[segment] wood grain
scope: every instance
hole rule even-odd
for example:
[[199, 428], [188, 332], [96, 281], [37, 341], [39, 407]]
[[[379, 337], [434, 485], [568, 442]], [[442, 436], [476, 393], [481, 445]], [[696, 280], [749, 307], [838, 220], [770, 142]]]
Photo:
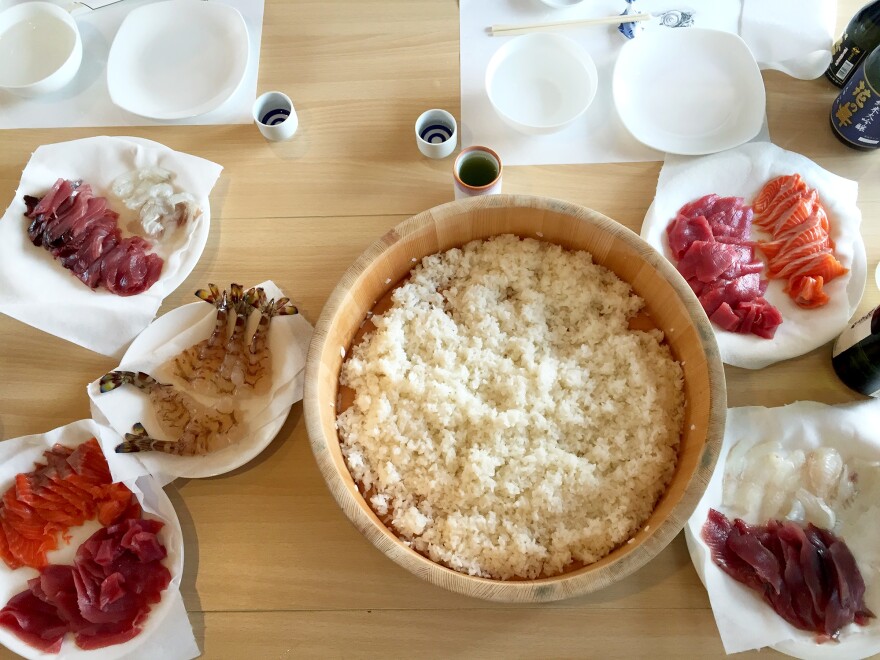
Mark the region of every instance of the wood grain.
[[[171, 492], [186, 537], [185, 601], [206, 658], [386, 656], [418, 653], [432, 657], [723, 657], [723, 652], [705, 592], [692, 568], [681, 535], [651, 562], [621, 582], [594, 594], [539, 606], [491, 604], [449, 592], [414, 577], [379, 553], [346, 519], [328, 491], [311, 454], [300, 403], [266, 453], [235, 473], [218, 478], [176, 483]], [[29, 155], [38, 145], [94, 135], [139, 135], [222, 164], [225, 169], [211, 198], [214, 217], [205, 255], [187, 281], [165, 301], [160, 314], [191, 300], [193, 291], [209, 282], [251, 284], [271, 278], [290, 294], [313, 324], [342, 274], [373, 241], [407, 217], [453, 199], [450, 159], [434, 162], [419, 155], [412, 134], [412, 123], [425, 108], [444, 107], [460, 119], [457, 4], [451, 0], [267, 0], [258, 92], [277, 88], [291, 95], [300, 117], [300, 131], [290, 143], [267, 144], [253, 126], [150, 127], [3, 131], [0, 141], [0, 202], [9, 203]], [[0, 329], [0, 439], [41, 432], [89, 416], [85, 384], [114, 366], [114, 362], [2, 316]], [[769, 129], [776, 145], [802, 153], [834, 173], [857, 180], [870, 273], [880, 258], [880, 155], [853, 152], [831, 136], [827, 117], [837, 90], [825, 80], [799, 81], [777, 72], [765, 72]], [[637, 232], [653, 197], [660, 163], [505, 167], [504, 192], [553, 197], [590, 207]], [[828, 346], [757, 372], [726, 367], [729, 405], [781, 405], [802, 399], [836, 403], [860, 399], [835, 379]], [[838, 1], [838, 33], [861, 5], [861, 0]], [[880, 292], [870, 276], [859, 311], [880, 305]]]

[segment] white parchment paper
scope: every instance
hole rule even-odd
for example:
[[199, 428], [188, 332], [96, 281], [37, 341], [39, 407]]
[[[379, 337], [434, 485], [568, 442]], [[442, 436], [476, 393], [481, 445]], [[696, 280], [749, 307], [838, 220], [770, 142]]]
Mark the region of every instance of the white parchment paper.
[[[655, 199], [647, 213], [641, 229], [641, 237], [675, 263], [669, 248], [666, 229], [683, 205], [710, 193], [742, 197], [748, 205], [767, 181], [779, 175], [800, 173], [809, 186], [816, 188], [828, 215], [837, 258], [850, 272], [833, 280], [823, 288], [831, 299], [825, 306], [814, 309], [801, 309], [783, 290], [786, 280], [770, 279], [765, 298], [780, 310], [783, 320], [772, 340], [724, 331], [714, 325], [722, 359], [725, 363], [739, 367], [756, 369], [806, 353], [834, 339], [844, 328], [857, 307], [863, 293], [867, 274], [865, 247], [860, 231], [861, 213], [857, 205], [858, 183], [830, 173], [805, 157], [768, 143], [750, 143], [728, 151], [697, 158], [668, 156], [660, 172]], [[770, 235], [753, 226], [752, 240], [762, 237], [767, 241]]]
[[[111, 45], [120, 25], [129, 12], [136, 8], [157, 0], [129, 0], [108, 5], [108, 0], [85, 1], [89, 6], [98, 7], [94, 12], [67, 0], [54, 0], [55, 4], [74, 9], [73, 15], [80, 31], [83, 45], [83, 58], [81, 66], [72, 82], [57, 92], [36, 98], [23, 98], [0, 89], [0, 128], [34, 128], [112, 126], [137, 126], [171, 124], [245, 124], [252, 122], [251, 107], [256, 96], [264, 6], [264, 0], [210, 0], [230, 5], [241, 13], [248, 31], [249, 49], [248, 63], [243, 80], [237, 91], [220, 108], [196, 117], [170, 121], [159, 121], [138, 116], [116, 106], [110, 99], [106, 76], [106, 66]], [[1, 10], [28, 0], [0, 0]]]
[[[778, 408], [750, 407], [729, 409], [719, 460], [705, 494], [685, 527], [685, 537], [695, 567], [707, 590], [725, 649], [729, 654], [768, 646], [798, 658], [840, 660], [866, 657], [880, 652], [880, 622], [875, 618], [865, 627], [851, 624], [842, 630], [839, 643], [815, 644], [812, 634], [796, 629], [785, 621], [755, 592], [731, 578], [713, 563], [709, 549], [701, 539], [701, 530], [711, 507], [730, 515], [721, 505], [723, 476], [729, 450], [738, 442], [756, 443], [771, 440], [780, 442], [785, 449], [810, 451], [821, 446], [834, 447], [845, 461], [858, 458], [870, 461], [880, 461], [880, 401], [872, 400], [845, 405], [833, 406], [805, 401]], [[880, 531], [875, 527], [870, 533], [849, 535], [841, 533], [856, 559], [866, 583], [866, 605], [876, 613], [880, 613], [880, 547], [876, 541]], [[880, 517], [880, 503], [873, 504]], [[838, 516], [845, 521], [845, 512]]]
[[[169, 556], [163, 561], [172, 574], [172, 581], [163, 593], [161, 602], [153, 606], [140, 634], [128, 642], [92, 651], [80, 650], [69, 635], [64, 640], [60, 654], [46, 654], [30, 646], [5, 629], [0, 629], [0, 643], [15, 652], [28, 658], [57, 658], [61, 660], [151, 660], [159, 657], [170, 660], [186, 660], [197, 657], [199, 653], [179, 590], [183, 570], [184, 548], [181, 528], [173, 506], [158, 483], [150, 477], [146, 476], [124, 484], [136, 495], [147, 517], [162, 519], [165, 525], [158, 535]], [[43, 452], [57, 443], [73, 448], [95, 436], [102, 444], [121, 440], [112, 430], [91, 420], [82, 420], [44, 433], [0, 442], [0, 493], [5, 492], [13, 483], [16, 474], [33, 470], [35, 462], [41, 462]], [[0, 561], [0, 606], [5, 605], [9, 599], [27, 588], [27, 581], [39, 575], [38, 571], [27, 566], [12, 571]], [[50, 563], [72, 563], [78, 546], [101, 527], [96, 521], [90, 521], [78, 528], [70, 530], [72, 537], [70, 543], [48, 554]]]
[[[197, 478], [223, 474], [247, 463], [266, 448], [282, 426], [293, 404], [302, 399], [305, 360], [313, 328], [300, 314], [274, 317], [269, 332], [273, 379], [270, 394], [239, 400], [247, 433], [235, 444], [205, 456], [185, 457], [152, 452], [117, 454], [113, 450], [120, 440], [110, 440], [102, 444], [115, 480], [122, 480], [152, 473], [163, 485], [177, 477]], [[210, 336], [216, 317], [215, 306], [202, 302], [196, 302], [171, 311], [158, 319], [143, 332], [124, 355], [117, 370], [145, 371], [165, 383], [170, 381], [160, 369], [163, 364], [183, 350]], [[87, 387], [94, 419], [109, 425], [121, 435], [130, 432], [133, 424], [142, 422], [152, 438], [175, 440], [162, 434], [147, 395], [129, 385], [101, 394], [97, 378]], [[279, 299], [285, 295], [272, 281], [260, 284], [269, 298]], [[251, 328], [255, 327], [259, 314], [255, 312], [250, 316]], [[208, 398], [196, 397], [204, 403], [212, 403]]]
[[[554, 134], [541, 136], [525, 135], [506, 125], [494, 111], [486, 93], [484, 80], [488, 62], [497, 49], [514, 37], [492, 37], [486, 29], [493, 24], [522, 24], [608, 16], [621, 13], [627, 6], [625, 0], [593, 0], [562, 9], [552, 8], [537, 0], [460, 0], [461, 147], [479, 144], [488, 146], [497, 151], [505, 165], [594, 163], [662, 160], [662, 154], [636, 141], [624, 127], [614, 107], [611, 88], [612, 71], [619, 52], [626, 40], [617, 30], [617, 24], [567, 28], [559, 33], [572, 38], [587, 50], [596, 63], [599, 79], [596, 97], [584, 115], [570, 126]], [[671, 10], [693, 11], [695, 26], [737, 33], [744, 39], [762, 69], [778, 69], [801, 78], [814, 78], [822, 74], [829, 63], [836, 18], [836, 0], [686, 0], [639, 0], [632, 6], [635, 12], [660, 13]], [[688, 29], [662, 27], [657, 20], [647, 23], [646, 29]], [[757, 139], [769, 140], [769, 134], [763, 131]]]
[[[136, 138], [122, 138], [102, 136], [42, 146], [35, 151], [23, 172], [20, 184], [0, 223], [0, 311], [34, 327], [105, 355], [116, 355], [150, 323], [162, 302], [191, 272], [203, 252], [210, 226], [209, 195], [222, 169], [220, 165], [198, 157], [172, 150], [160, 144]], [[33, 246], [26, 233], [30, 220], [25, 217], [24, 195], [43, 196], [59, 178], [80, 179], [92, 186], [94, 194], [108, 197], [109, 207], [121, 213], [119, 223], [124, 235], [131, 234], [125, 226], [137, 216], [111, 195], [110, 186], [116, 177], [133, 169], [158, 165], [175, 173], [174, 185], [193, 194], [202, 210], [201, 215], [160, 242], [154, 241], [156, 251], [165, 261], [160, 278], [148, 291], [132, 296], [118, 296], [101, 287], [93, 291], [64, 268], [45, 248]]]

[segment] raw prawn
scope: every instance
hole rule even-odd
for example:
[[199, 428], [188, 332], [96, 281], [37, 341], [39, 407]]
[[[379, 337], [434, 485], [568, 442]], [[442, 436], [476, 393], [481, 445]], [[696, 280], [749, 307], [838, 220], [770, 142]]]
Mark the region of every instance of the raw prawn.
[[232, 444], [238, 438], [231, 432], [239, 425], [238, 410], [234, 408], [225, 411], [214, 408], [207, 408], [171, 385], [161, 383], [146, 373], [126, 371], [112, 371], [100, 379], [100, 392], [108, 392], [124, 384], [130, 384], [147, 393], [153, 406], [163, 432], [178, 439], [174, 441], [162, 441], [149, 438], [141, 424], [136, 424], [134, 434], [127, 434], [125, 442], [116, 447], [116, 453], [124, 453], [153, 450], [178, 455], [203, 455]]
[[172, 359], [171, 368], [173, 375], [192, 386], [194, 392], [209, 394], [215, 391], [212, 383], [214, 374], [218, 371], [224, 359], [228, 320], [229, 301], [226, 290], [221, 292], [215, 284], [209, 284], [209, 290], [199, 289], [195, 295], [199, 298], [216, 306], [217, 312], [214, 329], [210, 337], [186, 349]]
[[265, 394], [269, 389], [272, 379], [270, 350], [268, 340], [268, 333], [271, 320], [274, 316], [294, 315], [298, 313], [297, 308], [291, 304], [288, 298], [283, 298], [277, 301], [273, 300], [266, 302], [266, 297], [263, 289], [257, 289], [258, 305], [261, 312], [259, 323], [246, 353], [247, 359], [246, 368], [242, 385], [257, 394]]
[[180, 226], [199, 216], [200, 212], [194, 197], [189, 192], [177, 192], [171, 182], [175, 177], [174, 173], [159, 167], [147, 167], [125, 173], [114, 180], [111, 186], [112, 193], [122, 200], [127, 208], [138, 211], [142, 226], [147, 234], [154, 237], [161, 237], [168, 228]]
[[256, 289], [252, 288], [244, 293], [242, 285], [232, 284], [230, 297], [232, 306], [236, 314], [235, 322], [232, 334], [228, 338], [225, 349], [225, 355], [214, 383], [220, 394], [232, 394], [243, 383], [247, 367], [247, 344], [246, 331], [250, 313], [259, 296]]

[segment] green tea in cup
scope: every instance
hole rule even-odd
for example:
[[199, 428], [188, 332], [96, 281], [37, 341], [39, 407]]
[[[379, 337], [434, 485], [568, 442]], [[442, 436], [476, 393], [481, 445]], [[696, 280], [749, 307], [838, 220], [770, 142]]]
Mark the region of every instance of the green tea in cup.
[[501, 182], [502, 166], [499, 156], [493, 151], [485, 147], [475, 146], [462, 150], [456, 160], [454, 166], [455, 199], [470, 196], [500, 193], [501, 189]]

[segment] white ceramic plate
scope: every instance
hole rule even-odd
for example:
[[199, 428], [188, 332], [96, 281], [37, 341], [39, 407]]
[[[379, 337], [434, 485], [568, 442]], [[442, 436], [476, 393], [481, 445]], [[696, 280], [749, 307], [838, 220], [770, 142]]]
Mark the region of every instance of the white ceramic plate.
[[249, 56], [248, 35], [244, 19], [236, 9], [226, 4], [196, 0], [169, 0], [140, 7], [128, 13], [119, 29], [110, 49], [107, 66], [107, 83], [111, 100], [118, 106], [135, 114], [156, 119], [169, 120], [198, 116], [217, 108], [232, 96], [243, 80]]
[[[175, 456], [155, 452], [115, 454], [113, 440], [102, 444], [115, 479], [124, 479], [143, 474], [154, 474], [164, 481], [177, 477], [198, 478], [220, 475], [242, 466], [260, 454], [272, 441], [283, 425], [294, 403], [302, 398], [303, 370], [308, 343], [312, 332], [311, 326], [300, 314], [272, 319], [269, 338], [273, 362], [273, 386], [270, 394], [239, 402], [247, 429], [246, 436], [233, 445], [204, 456]], [[216, 308], [204, 302], [195, 302], [172, 310], [156, 320], [134, 340], [122, 358], [118, 369], [142, 371], [155, 375], [160, 382], [169, 382], [159, 369], [162, 364], [182, 350], [209, 336], [214, 326]], [[142, 422], [155, 438], [171, 440], [162, 435], [147, 397], [135, 388], [126, 386], [101, 394], [97, 378], [88, 387], [94, 417], [102, 422], [106, 421], [120, 435], [127, 433], [136, 422]], [[278, 299], [284, 295], [271, 281], [261, 285], [269, 298]], [[251, 329], [258, 318], [258, 314], [251, 314]]]
[[[128, 642], [92, 651], [78, 649], [70, 636], [65, 639], [59, 656], [42, 653], [5, 629], [0, 629], [0, 644], [27, 658], [46, 658], [61, 657], [75, 660], [99, 657], [103, 660], [113, 660], [126, 656], [145, 644], [160, 627], [171, 608], [182, 577], [184, 548], [180, 524], [173, 506], [160, 486], [151, 477], [140, 478], [135, 487], [142, 492], [135, 492], [142, 507], [156, 511], [156, 516], [147, 512], [146, 517], [161, 519], [166, 524], [158, 534], [169, 555], [163, 562], [172, 574], [172, 580], [159, 603], [153, 606], [140, 634]], [[0, 449], [0, 493], [5, 492], [13, 482], [16, 474], [32, 470], [35, 462], [41, 460], [43, 452], [57, 442], [74, 448], [94, 436], [101, 440], [103, 429], [91, 420], [81, 420], [41, 435], [28, 436], [2, 442]], [[39, 575], [35, 569], [24, 567], [12, 571], [0, 560], [0, 607], [4, 606], [11, 597], [27, 588], [27, 580]], [[89, 521], [78, 528], [71, 529], [71, 542], [48, 555], [51, 563], [71, 563], [79, 545], [101, 527], [96, 521]]]
[[[857, 205], [857, 184], [829, 172], [805, 157], [768, 143], [753, 142], [725, 152], [696, 159], [670, 157], [661, 170], [654, 201], [647, 213], [640, 232], [641, 237], [675, 264], [668, 243], [666, 228], [683, 205], [708, 194], [742, 197], [748, 205], [767, 181], [779, 175], [800, 173], [808, 185], [817, 189], [829, 217], [837, 257], [850, 272], [829, 282], [824, 289], [831, 299], [824, 307], [809, 309], [799, 308], [784, 291], [785, 281], [777, 279], [770, 280], [765, 298], [779, 310], [784, 319], [772, 340], [729, 332], [714, 326], [722, 359], [727, 364], [744, 368], [756, 369], [812, 351], [837, 337], [847, 325], [861, 298], [867, 278], [867, 265], [864, 242], [860, 231], [861, 213]], [[753, 226], [752, 240], [768, 236]]]
[[[768, 646], [794, 657], [813, 660], [845, 660], [869, 657], [880, 652], [880, 620], [873, 618], [867, 626], [850, 625], [841, 630], [840, 643], [815, 644], [812, 634], [796, 629], [777, 615], [758, 593], [733, 580], [714, 564], [708, 547], [700, 536], [710, 506], [730, 515], [721, 505], [723, 478], [728, 453], [736, 442], [745, 442], [749, 445], [771, 440], [780, 442], [785, 449], [809, 451], [821, 446], [834, 447], [845, 461], [857, 458], [873, 462], [880, 459], [880, 402], [874, 400], [838, 406], [803, 401], [779, 408], [749, 407], [729, 409], [718, 462], [705, 494], [683, 530], [693, 564], [709, 594], [716, 620], [724, 626], [726, 650], [731, 653]], [[880, 603], [880, 557], [876, 539], [879, 533], [875, 528], [861, 539], [847, 538], [845, 532], [840, 533], [851, 547], [866, 583], [866, 605], [876, 612]]]
[[636, 139], [650, 147], [671, 153], [690, 155], [708, 154], [738, 146], [756, 136], [763, 124], [766, 102], [764, 85], [758, 66], [745, 43], [739, 36], [727, 32], [697, 28], [678, 30], [659, 30], [645, 31], [623, 46], [614, 68], [612, 88], [615, 106], [624, 125]]

